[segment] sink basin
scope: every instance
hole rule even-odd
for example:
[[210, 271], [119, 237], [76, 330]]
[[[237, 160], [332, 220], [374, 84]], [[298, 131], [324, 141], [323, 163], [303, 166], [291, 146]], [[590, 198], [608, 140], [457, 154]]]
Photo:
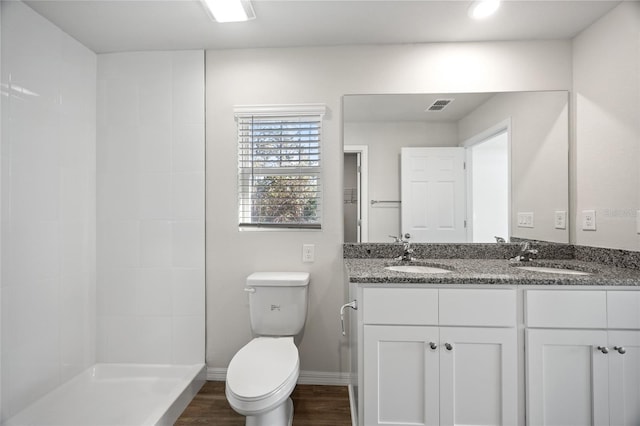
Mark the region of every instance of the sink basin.
[[420, 265], [395, 265], [385, 267], [385, 269], [398, 272], [412, 273], [423, 274], [446, 273], [452, 272], [449, 270], [437, 267]]
[[582, 271], [558, 267], [538, 266], [517, 266], [517, 268], [533, 272], [537, 272], [554, 274], [575, 275], [590, 275], [590, 273]]

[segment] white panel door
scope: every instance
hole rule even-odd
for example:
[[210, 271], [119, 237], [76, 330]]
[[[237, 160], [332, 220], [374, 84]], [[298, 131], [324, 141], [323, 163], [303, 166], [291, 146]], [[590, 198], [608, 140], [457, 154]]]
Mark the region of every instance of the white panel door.
[[566, 426], [605, 426], [609, 425], [609, 393], [608, 364], [611, 353], [605, 354], [596, 347], [607, 345], [607, 332], [603, 330], [558, 330], [528, 329], [526, 346], [527, 364], [527, 408], [529, 425]]
[[449, 148], [401, 148], [401, 224], [402, 234], [410, 233], [413, 242], [467, 242], [467, 235], [465, 224], [466, 205], [464, 160], [465, 156], [464, 148], [453, 147]]
[[618, 426], [640, 426], [640, 331], [609, 331], [609, 393], [610, 415], [610, 424]]
[[517, 399], [517, 349], [515, 328], [484, 328], [440, 327], [440, 425], [516, 425], [518, 404]]
[[438, 402], [438, 349], [431, 349], [429, 342], [438, 343], [438, 327], [418, 326], [370, 326], [364, 325], [364, 352], [363, 356], [364, 386], [364, 426], [383, 425], [439, 425]]

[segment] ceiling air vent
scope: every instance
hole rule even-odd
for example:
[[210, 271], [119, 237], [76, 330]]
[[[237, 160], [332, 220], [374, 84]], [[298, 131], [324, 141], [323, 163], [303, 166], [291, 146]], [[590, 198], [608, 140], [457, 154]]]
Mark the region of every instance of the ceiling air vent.
[[454, 99], [437, 99], [425, 110], [428, 111], [441, 111], [451, 103]]

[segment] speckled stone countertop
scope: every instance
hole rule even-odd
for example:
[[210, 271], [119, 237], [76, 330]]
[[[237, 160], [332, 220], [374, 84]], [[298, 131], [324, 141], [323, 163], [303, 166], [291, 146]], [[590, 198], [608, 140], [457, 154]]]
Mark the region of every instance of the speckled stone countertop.
[[[419, 259], [410, 263], [398, 261], [388, 258], [345, 258], [344, 261], [349, 280], [356, 283], [405, 283], [450, 284], [454, 285], [469, 284], [551, 285], [587, 285], [610, 286], [640, 286], [640, 270], [570, 259], [560, 260], [536, 260], [529, 262], [515, 262], [503, 259]], [[423, 265], [448, 269], [452, 272], [429, 274], [398, 272], [389, 270], [384, 267], [402, 264]], [[515, 266], [535, 266], [563, 268], [587, 272], [590, 275], [569, 275], [539, 272], [532, 272], [520, 269]]]

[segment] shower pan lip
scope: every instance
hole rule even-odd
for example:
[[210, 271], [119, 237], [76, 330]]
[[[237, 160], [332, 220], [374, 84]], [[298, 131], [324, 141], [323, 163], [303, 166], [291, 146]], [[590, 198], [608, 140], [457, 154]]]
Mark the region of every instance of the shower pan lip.
[[52, 426], [103, 426], [119, 424], [124, 425], [172, 425], [206, 381], [206, 364], [177, 365], [165, 364], [121, 364], [99, 363], [88, 368], [68, 381], [62, 384], [2, 424], [4, 425], [45, 424]]

